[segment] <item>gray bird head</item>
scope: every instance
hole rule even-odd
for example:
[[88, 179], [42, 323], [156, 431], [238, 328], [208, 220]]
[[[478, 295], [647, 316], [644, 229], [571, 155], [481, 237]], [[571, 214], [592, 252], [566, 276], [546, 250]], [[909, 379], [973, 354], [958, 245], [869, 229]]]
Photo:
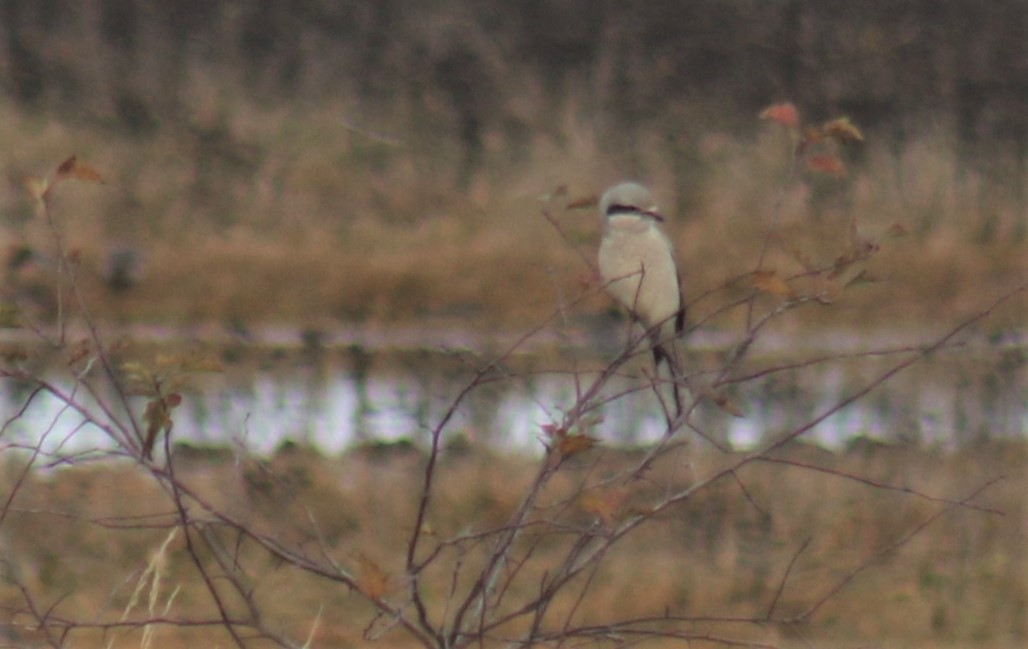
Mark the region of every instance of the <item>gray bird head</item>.
[[644, 186], [635, 182], [624, 182], [613, 186], [606, 190], [602, 196], [600, 202], [601, 216], [605, 218], [619, 212], [633, 212], [643, 215], [648, 215], [661, 220], [652, 193]]

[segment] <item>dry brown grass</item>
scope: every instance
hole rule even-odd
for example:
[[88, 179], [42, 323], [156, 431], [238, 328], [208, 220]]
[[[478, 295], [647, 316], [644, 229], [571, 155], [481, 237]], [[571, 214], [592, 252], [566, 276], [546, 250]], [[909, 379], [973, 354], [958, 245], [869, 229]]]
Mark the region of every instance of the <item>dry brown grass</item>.
[[[758, 616], [766, 612], [788, 563], [807, 539], [776, 610], [783, 614], [800, 612], [848, 572], [880, 552], [940, 508], [940, 504], [793, 466], [760, 462], [739, 474], [750, 495], [728, 481], [704, 490], [620, 544], [590, 585], [577, 620], [600, 622], [623, 616], [672, 610], [694, 616]], [[862, 446], [842, 456], [803, 446], [781, 453], [782, 457], [957, 499], [994, 477], [1007, 477], [974, 502], [1005, 512], [1000, 515], [964, 510], [949, 513], [903, 547], [888, 553], [830, 601], [801, 629], [752, 628], [738, 631], [751, 639], [793, 646], [813, 640], [820, 646], [943, 646], [1012, 647], [1024, 641], [1028, 578], [1024, 499], [1028, 453], [1023, 443], [1010, 443], [949, 456], [895, 447]], [[354, 452], [332, 459], [293, 446], [268, 459], [182, 451], [177, 457], [179, 476], [214, 505], [268, 533], [290, 548], [318, 557], [323, 546], [332, 560], [355, 571], [367, 560], [382, 568], [399, 590], [404, 553], [418, 493], [422, 458], [417, 452]], [[5, 567], [58, 617], [116, 620], [168, 532], [130, 517], [171, 511], [168, 495], [134, 466], [108, 462], [29, 476], [19, 490], [2, 528]], [[361, 631], [373, 616], [363, 599], [328, 581], [303, 575], [269, 558], [250, 542], [207, 528], [243, 567], [267, 621], [299, 638], [316, 625], [314, 646], [362, 646]], [[475, 454], [443, 456], [435, 505], [426, 530], [438, 539], [503, 523], [531, 478], [535, 459]], [[178, 534], [161, 560], [160, 606], [178, 589], [171, 610], [178, 616], [210, 617], [215, 613]], [[545, 493], [541, 506], [557, 506], [584, 472], [600, 475], [627, 461], [625, 451], [600, 448], [576, 460]], [[684, 484], [710, 473], [729, 459], [714, 452], [677, 453], [654, 468], [654, 481]], [[156, 646], [226, 645], [228, 638], [220, 629], [158, 629]], [[448, 561], [422, 576], [427, 605], [434, 615], [443, 611], [455, 564]], [[543, 539], [514, 589], [531, 589], [557, 557], [559, 543]], [[75, 633], [75, 646], [140, 646], [140, 630]], [[9, 580], [0, 587], [0, 603], [10, 611], [23, 603]], [[4, 481], [8, 493], [21, 461], [6, 455]], [[592, 515], [577, 503], [560, 514], [568, 520], [588, 521]], [[400, 633], [385, 633], [377, 646], [406, 646]], [[649, 494], [643, 485], [629, 496], [632, 503], [644, 507]], [[477, 555], [469, 552], [457, 577], [464, 580]], [[522, 543], [537, 541], [529, 531]]]
[[[870, 323], [910, 326], [972, 312], [984, 295], [996, 295], [1028, 276], [1024, 198], [1015, 189], [1026, 181], [1012, 169], [992, 178], [961, 163], [944, 131], [934, 131], [910, 140], [899, 152], [872, 140], [846, 180], [805, 177], [786, 183], [790, 144], [772, 127], [751, 139], [720, 134], [714, 124], [695, 140], [694, 180], [681, 196], [667, 167], [666, 148], [656, 133], [640, 144], [640, 162], [627, 171], [599, 157], [595, 135], [571, 115], [559, 116], [566, 138], [561, 148], [541, 136], [525, 144], [531, 159], [506, 165], [492, 161], [467, 191], [454, 190], [450, 161], [404, 144], [387, 143], [340, 127], [335, 106], [302, 112], [236, 107], [194, 129], [164, 130], [144, 141], [4, 111], [0, 137], [10, 155], [4, 162], [7, 184], [0, 196], [6, 222], [4, 241], [49, 249], [49, 234], [33, 216], [20, 184], [24, 176], [40, 176], [73, 151], [105, 174], [108, 186], [62, 186], [54, 208], [71, 245], [83, 258], [82, 284], [93, 312], [112, 319], [168, 324], [219, 322], [318, 324], [343, 322], [408, 323], [457, 314], [475, 324], [523, 328], [537, 322], [581, 293], [591, 279], [589, 269], [540, 212], [549, 209], [574, 246], [591, 259], [598, 223], [592, 209], [564, 211], [568, 200], [597, 192], [615, 178], [633, 174], [653, 184], [670, 218], [690, 300], [754, 268], [768, 226], [777, 232], [769, 264], [783, 275], [802, 272], [801, 259], [829, 263], [850, 250], [850, 223], [856, 221], [861, 237], [877, 237], [899, 222], [911, 235], [886, 242], [867, 270], [879, 282], [845, 292], [835, 309], [806, 310], [802, 323]], [[145, 249], [148, 257], [144, 282], [128, 293], [112, 295], [98, 278], [105, 253], [116, 243]], [[1019, 324], [1028, 308], [1022, 301], [998, 316], [998, 324]], [[610, 306], [597, 296], [576, 307], [575, 313], [593, 314]], [[538, 198], [564, 184], [570, 194], [547, 203]], [[721, 294], [697, 307], [697, 315], [725, 301]]]

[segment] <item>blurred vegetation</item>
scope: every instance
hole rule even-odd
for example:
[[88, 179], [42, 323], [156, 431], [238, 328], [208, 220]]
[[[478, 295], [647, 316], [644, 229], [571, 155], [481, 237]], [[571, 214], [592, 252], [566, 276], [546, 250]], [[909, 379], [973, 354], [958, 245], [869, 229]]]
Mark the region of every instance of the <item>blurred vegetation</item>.
[[[956, 304], [1025, 271], [1028, 134], [1028, 15], [1021, 0], [857, 3], [717, 1], [631, 5], [579, 0], [564, 2], [376, 2], [185, 0], [160, 6], [131, 0], [1, 0], [0, 5], [0, 143], [5, 153], [0, 218], [12, 247], [41, 249], [46, 238], [34, 232], [21, 183], [75, 152], [105, 173], [109, 188], [84, 190], [58, 206], [86, 271], [99, 311], [146, 320], [401, 319], [437, 313], [503, 313], [507, 322], [534, 322], [580, 283], [582, 268], [539, 215], [538, 195], [566, 185], [574, 196], [595, 192], [614, 179], [633, 175], [654, 185], [666, 212], [681, 217], [672, 225], [692, 286], [709, 288], [751, 266], [789, 159], [789, 143], [764, 129], [756, 116], [769, 102], [788, 99], [812, 122], [847, 114], [867, 135], [868, 145], [847, 151], [848, 179], [801, 179], [783, 210], [795, 231], [816, 222], [819, 253], [832, 259], [832, 238], [846, 235], [854, 219], [873, 236], [900, 221], [914, 234], [920, 253], [894, 262], [912, 277], [885, 300], [880, 293], [857, 306], [866, 315], [889, 300], [920, 317]], [[565, 220], [573, 239], [584, 242], [593, 234], [593, 215]], [[144, 250], [138, 269], [113, 267], [128, 251]], [[16, 269], [18, 290], [31, 293], [34, 280]], [[123, 290], [139, 276], [146, 295]], [[106, 294], [100, 280], [123, 287]]]
[[[616, 547], [577, 606], [576, 622], [587, 624], [659, 610], [696, 617], [696, 634], [725, 628], [704, 618], [761, 617], [773, 601], [779, 615], [797, 614], [862, 562], [873, 566], [841, 590], [809, 623], [793, 628], [732, 626], [733, 634], [762, 646], [872, 646], [884, 640], [897, 647], [962, 646], [1009, 648], [1023, 645], [1028, 586], [1023, 547], [1025, 443], [1001, 442], [950, 455], [859, 439], [843, 454], [796, 442], [773, 455], [773, 459], [800, 465], [759, 462], [689, 499]], [[150, 593], [147, 565], [157, 565], [160, 581], [153, 586], [158, 611], [174, 599], [174, 615], [201, 618], [210, 614], [209, 597], [191, 562], [181, 531], [168, 539], [175, 522], [169, 494], [135, 467], [110, 462], [22, 476], [20, 462], [9, 455], [1, 478], [8, 486], [21, 479], [15, 503], [6, 514], [4, 551], [18, 561], [4, 563], [9, 578], [0, 585], [0, 609], [11, 611], [15, 623], [31, 622], [17, 586], [28, 588], [54, 619], [103, 619], [112, 611], [130, 620], [147, 616], [145, 597], [133, 605], [136, 588]], [[207, 502], [307, 557], [327, 553], [342, 566], [376, 565], [389, 589], [401, 592], [405, 533], [413, 514], [424, 456], [410, 445], [367, 446], [334, 459], [288, 444], [268, 459], [239, 455], [228, 448], [178, 447], [175, 473]], [[314, 646], [360, 646], [360, 628], [374, 613], [360, 596], [331, 581], [284, 568], [253, 542], [213, 522], [199, 526], [206, 541], [202, 553], [225, 551], [241, 569], [268, 623], [299, 638], [313, 632]], [[466, 531], [468, 520], [485, 529], [505, 523], [533, 475], [534, 459], [455, 449], [445, 452], [428, 533], [442, 540]], [[644, 450], [601, 446], [581, 456], [542, 495], [547, 507], [569, 508], [570, 525], [584, 525], [597, 516], [596, 493], [579, 493], [574, 505], [565, 503], [582, 474], [608, 474], [639, 460]], [[973, 500], [975, 507], [1001, 510], [1004, 515], [956, 507], [900, 548], [894, 542], [948, 505], [871, 486], [889, 484], [961, 498], [996, 473], [1010, 473]], [[666, 459], [652, 469], [654, 479], [683, 484], [733, 461], [719, 452], [690, 450]], [[225, 644], [229, 638], [219, 625], [157, 628], [161, 647]], [[78, 646], [139, 647], [140, 628], [75, 629], [68, 638]], [[542, 541], [517, 588], [535, 588], [540, 574], [561, 560], [561, 544]], [[444, 605], [455, 577], [445, 568], [421, 576], [433, 612]], [[381, 647], [411, 646], [402, 633], [385, 623], [373, 628]], [[652, 493], [639, 483], [625, 493], [625, 507], [644, 506]], [[811, 465], [862, 478], [864, 483], [800, 467]], [[41, 634], [19, 628], [11, 641], [34, 642]], [[787, 564], [791, 570], [784, 593], [777, 593]]]
[[683, 3], [653, 2], [634, 6], [585, 0], [518, 2], [446, 0], [427, 4], [396, 0], [374, 2], [185, 0], [160, 7], [136, 0], [101, 0], [97, 2], [5, 0], [0, 4], [5, 65], [2, 76], [6, 92], [18, 105], [145, 135], [172, 125], [189, 125], [203, 93], [228, 93], [228, 98], [269, 104], [344, 100], [354, 109], [349, 119], [384, 128], [397, 139], [428, 145], [455, 138], [463, 147], [464, 162], [457, 177], [473, 174], [487, 153], [515, 152], [528, 136], [564, 137], [553, 120], [570, 104], [587, 111], [605, 133], [602, 152], [629, 160], [640, 153], [635, 136], [657, 129], [667, 135], [704, 114], [737, 129], [748, 128], [751, 115], [773, 99], [787, 98], [821, 116], [842, 113], [899, 141], [928, 122], [949, 123], [964, 146], [999, 145], [1023, 161], [1028, 153], [1028, 18], [1021, 0], [904, 2], [875, 1], [846, 5], [796, 0], [768, 3], [737, 0]]

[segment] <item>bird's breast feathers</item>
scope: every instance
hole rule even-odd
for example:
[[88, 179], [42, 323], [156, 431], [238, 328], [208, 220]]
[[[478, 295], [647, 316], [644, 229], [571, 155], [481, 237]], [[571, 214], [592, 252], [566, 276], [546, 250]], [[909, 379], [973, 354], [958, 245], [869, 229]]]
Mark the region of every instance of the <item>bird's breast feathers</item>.
[[671, 318], [680, 307], [681, 300], [676, 267], [669, 240], [652, 222], [637, 217], [632, 219], [613, 218], [601, 243], [599, 254], [599, 263], [601, 274], [612, 296], [630, 310], [648, 327]]

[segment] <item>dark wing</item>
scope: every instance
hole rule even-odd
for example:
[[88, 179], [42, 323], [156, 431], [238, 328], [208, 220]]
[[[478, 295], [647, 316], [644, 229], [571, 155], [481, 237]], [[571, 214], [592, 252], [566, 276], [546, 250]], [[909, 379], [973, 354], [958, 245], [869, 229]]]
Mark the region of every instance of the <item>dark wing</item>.
[[675, 330], [676, 336], [680, 336], [684, 330], [687, 310], [681, 290], [681, 276], [679, 272], [678, 278], [679, 308], [675, 316]]

